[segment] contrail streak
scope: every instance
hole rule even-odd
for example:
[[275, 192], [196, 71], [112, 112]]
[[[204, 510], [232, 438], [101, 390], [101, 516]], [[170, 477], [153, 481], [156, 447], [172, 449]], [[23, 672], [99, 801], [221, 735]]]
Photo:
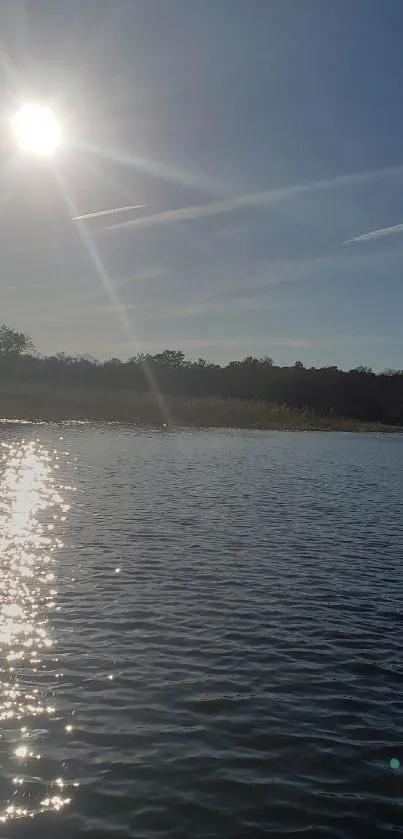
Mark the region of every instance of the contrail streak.
[[320, 192], [333, 189], [357, 185], [388, 176], [403, 175], [403, 166], [398, 166], [338, 176], [329, 179], [293, 185], [282, 188], [275, 188], [260, 192], [242, 195], [198, 205], [190, 205], [176, 209], [168, 210], [144, 216], [104, 227], [104, 231], [133, 227], [140, 228], [212, 217], [248, 208], [264, 206], [294, 197], [302, 194]]
[[374, 239], [389, 235], [403, 232], [403, 223], [385, 228], [377, 229], [358, 236], [347, 240], [343, 242], [344, 245], [368, 241]]
[[121, 207], [114, 208], [97, 211], [76, 216], [72, 217], [71, 221], [81, 221], [109, 215], [131, 211], [146, 207], [148, 205], [142, 204], [136, 205], [129, 205]]

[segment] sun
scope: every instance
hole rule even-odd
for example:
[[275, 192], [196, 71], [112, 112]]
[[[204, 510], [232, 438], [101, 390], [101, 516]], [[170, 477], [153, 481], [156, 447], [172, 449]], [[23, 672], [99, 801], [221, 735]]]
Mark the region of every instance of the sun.
[[25, 103], [18, 111], [15, 115], [12, 121], [12, 125], [16, 139], [20, 147], [26, 152], [45, 157], [53, 154], [62, 141], [62, 136], [61, 127], [54, 113], [50, 108], [34, 103]]

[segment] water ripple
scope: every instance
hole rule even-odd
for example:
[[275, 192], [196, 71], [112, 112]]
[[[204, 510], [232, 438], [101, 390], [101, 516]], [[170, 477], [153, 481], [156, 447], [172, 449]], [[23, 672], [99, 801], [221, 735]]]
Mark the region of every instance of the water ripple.
[[65, 522], [68, 506], [63, 500], [53, 475], [58, 459], [56, 452], [51, 453], [36, 441], [23, 439], [14, 443], [3, 442], [1, 447], [0, 548], [1, 552], [0, 609], [0, 708], [2, 757], [6, 762], [6, 771], [2, 773], [0, 821], [4, 823], [17, 819], [31, 817], [47, 810], [60, 811], [69, 801], [62, 765], [47, 755], [48, 747], [45, 735], [61, 725], [54, 702], [59, 679], [63, 678], [54, 649], [52, 616], [56, 608], [55, 568], [57, 551], [62, 547], [62, 542], [55, 532], [55, 521]]
[[1, 789], [2, 813], [10, 836], [109, 837], [312, 837], [347, 839], [382, 837], [399, 832], [403, 823], [402, 771], [403, 749], [401, 562], [403, 558], [402, 500], [403, 444], [400, 439], [366, 435], [209, 432], [145, 432], [98, 426], [43, 426], [3, 430], [1, 633], [2, 677], [1, 691], [3, 782]]

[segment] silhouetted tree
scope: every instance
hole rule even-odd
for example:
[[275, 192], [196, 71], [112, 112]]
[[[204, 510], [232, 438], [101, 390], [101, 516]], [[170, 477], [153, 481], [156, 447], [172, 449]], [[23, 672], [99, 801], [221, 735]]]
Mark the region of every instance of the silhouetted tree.
[[185, 354], [181, 351], [177, 351], [167, 349], [160, 353], [159, 353], [152, 357], [152, 362], [153, 360], [156, 364], [165, 365], [171, 368], [175, 368], [182, 367], [185, 363]]
[[213, 397], [258, 400], [267, 403], [285, 405], [292, 409], [307, 409], [356, 419], [403, 425], [403, 371], [388, 370], [379, 374], [364, 366], [348, 371], [339, 370], [336, 366], [305, 368], [300, 360], [290, 367], [278, 367], [270, 356], [259, 358], [250, 355], [242, 360], [235, 360], [223, 366], [200, 358], [195, 362], [188, 361], [182, 351], [166, 349], [154, 355], [141, 353], [124, 362], [117, 358], [112, 358], [102, 363], [88, 356], [76, 356], [64, 353], [42, 358], [31, 354], [34, 346], [27, 336], [3, 325], [0, 329], [0, 373], [2, 385], [9, 382], [58, 388], [84, 388], [88, 393], [92, 390], [147, 392], [156, 383], [161, 392], [196, 397]]
[[34, 346], [32, 341], [25, 333], [17, 331], [3, 324], [0, 327], [0, 355], [15, 356], [34, 351]]

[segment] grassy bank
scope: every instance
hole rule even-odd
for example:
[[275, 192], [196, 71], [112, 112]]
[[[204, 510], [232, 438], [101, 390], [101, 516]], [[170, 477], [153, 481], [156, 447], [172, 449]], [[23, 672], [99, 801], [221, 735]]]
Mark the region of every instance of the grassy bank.
[[97, 421], [161, 425], [165, 422], [174, 425], [206, 427], [227, 427], [256, 429], [366, 431], [399, 431], [396, 427], [315, 413], [308, 410], [298, 411], [285, 406], [233, 399], [201, 398], [187, 398], [183, 396], [165, 396], [160, 406], [152, 394], [126, 390], [115, 391], [51, 388], [18, 384], [18, 386], [0, 389], [0, 417], [8, 419], [21, 419], [37, 421], [90, 420]]

